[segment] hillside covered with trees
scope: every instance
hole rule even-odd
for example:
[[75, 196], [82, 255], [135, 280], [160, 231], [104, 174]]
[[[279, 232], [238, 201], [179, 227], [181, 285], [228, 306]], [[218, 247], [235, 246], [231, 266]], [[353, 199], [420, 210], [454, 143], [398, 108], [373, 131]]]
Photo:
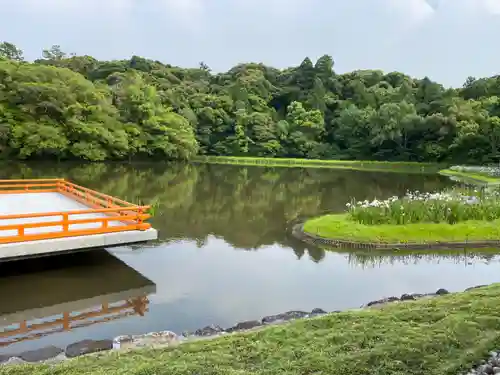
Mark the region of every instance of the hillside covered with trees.
[[325, 55], [314, 62], [307, 57], [297, 66], [282, 70], [256, 63], [241, 64], [224, 73], [215, 74], [202, 62], [198, 68], [181, 68], [135, 56], [127, 60], [99, 61], [90, 56], [67, 55], [58, 45], [43, 51], [42, 58], [32, 62], [24, 61], [22, 51], [12, 43], [0, 43], [0, 157], [8, 159], [83, 159], [93, 161], [150, 158], [187, 160], [196, 155], [217, 155], [413, 161], [448, 161], [458, 163], [487, 163], [500, 161], [500, 76], [476, 79], [470, 76], [461, 88], [447, 88], [427, 78], [417, 79], [398, 72], [385, 73], [378, 70], [355, 71], [347, 74], [336, 74], [332, 57]]

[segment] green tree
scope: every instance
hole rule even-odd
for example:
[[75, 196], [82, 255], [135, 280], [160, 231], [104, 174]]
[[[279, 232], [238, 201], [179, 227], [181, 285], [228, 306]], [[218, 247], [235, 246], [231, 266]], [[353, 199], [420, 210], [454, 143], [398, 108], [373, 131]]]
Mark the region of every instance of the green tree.
[[14, 44], [7, 42], [4, 42], [0, 43], [0, 60], [2, 59], [18, 61], [23, 61], [24, 59], [23, 55], [23, 51], [15, 46]]

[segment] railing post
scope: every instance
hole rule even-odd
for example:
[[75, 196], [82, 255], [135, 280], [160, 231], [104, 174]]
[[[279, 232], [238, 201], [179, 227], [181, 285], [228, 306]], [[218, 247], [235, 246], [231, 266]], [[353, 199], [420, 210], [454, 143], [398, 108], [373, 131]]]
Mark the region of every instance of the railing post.
[[69, 232], [69, 214], [65, 213], [62, 214], [63, 222], [63, 232]]
[[63, 315], [63, 329], [66, 331], [70, 330], [70, 317], [68, 312], [64, 312]]
[[143, 212], [142, 208], [139, 208], [137, 211], [138, 215], [137, 216], [137, 224], [140, 225], [142, 224], [142, 212]]

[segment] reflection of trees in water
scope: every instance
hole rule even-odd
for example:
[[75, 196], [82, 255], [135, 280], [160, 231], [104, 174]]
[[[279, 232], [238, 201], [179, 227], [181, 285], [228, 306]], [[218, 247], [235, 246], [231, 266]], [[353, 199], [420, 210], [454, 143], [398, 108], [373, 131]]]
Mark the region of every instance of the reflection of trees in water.
[[362, 172], [339, 170], [292, 168], [275, 168], [155, 163], [129, 164], [37, 164], [5, 165], [1, 170], [2, 178], [64, 177], [97, 190], [129, 200], [146, 202], [159, 201], [158, 213], [152, 220], [153, 225], [160, 230], [160, 240], [165, 241], [185, 238], [201, 244], [211, 235], [222, 238], [236, 248], [253, 249], [274, 244], [292, 247], [299, 257], [307, 252], [313, 260], [320, 261], [324, 256], [324, 252], [315, 248], [306, 247], [290, 238], [288, 230], [291, 222], [329, 212], [343, 211], [350, 198], [363, 199], [381, 198], [404, 194], [406, 190], [435, 191], [451, 183], [447, 179], [436, 175], [406, 175], [390, 173]]
[[398, 254], [390, 253], [379, 253], [345, 252], [349, 264], [359, 267], [366, 268], [373, 268], [380, 267], [384, 265], [392, 265], [398, 263], [407, 265], [412, 264], [417, 264], [421, 262], [430, 263], [440, 263], [442, 260], [456, 264], [462, 264], [466, 266], [473, 262], [481, 262], [488, 263], [496, 258], [500, 252], [500, 249], [481, 249], [473, 250], [469, 249], [465, 250], [442, 252], [444, 251], [428, 252], [418, 252]]

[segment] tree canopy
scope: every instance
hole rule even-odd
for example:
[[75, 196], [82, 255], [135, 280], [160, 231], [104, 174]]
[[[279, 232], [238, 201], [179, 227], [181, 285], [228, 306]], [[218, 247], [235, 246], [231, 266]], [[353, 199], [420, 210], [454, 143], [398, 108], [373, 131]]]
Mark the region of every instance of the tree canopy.
[[307, 57], [297, 66], [279, 70], [259, 63], [239, 64], [227, 72], [214, 74], [203, 61], [197, 68], [182, 68], [136, 56], [126, 60], [100, 61], [92, 57], [65, 53], [58, 44], [43, 50], [41, 58], [32, 62], [24, 61], [22, 49], [4, 41], [0, 46], [0, 157], [26, 159], [32, 158], [79, 159], [94, 161], [151, 158], [188, 160], [196, 155], [220, 155], [413, 161], [446, 161], [458, 163], [487, 163], [500, 161], [500, 76], [476, 79], [470, 76], [461, 88], [446, 88], [426, 77], [419, 79], [397, 72], [386, 73], [378, 70], [361, 70], [340, 75], [335, 72], [333, 58], [325, 54], [314, 63]]

